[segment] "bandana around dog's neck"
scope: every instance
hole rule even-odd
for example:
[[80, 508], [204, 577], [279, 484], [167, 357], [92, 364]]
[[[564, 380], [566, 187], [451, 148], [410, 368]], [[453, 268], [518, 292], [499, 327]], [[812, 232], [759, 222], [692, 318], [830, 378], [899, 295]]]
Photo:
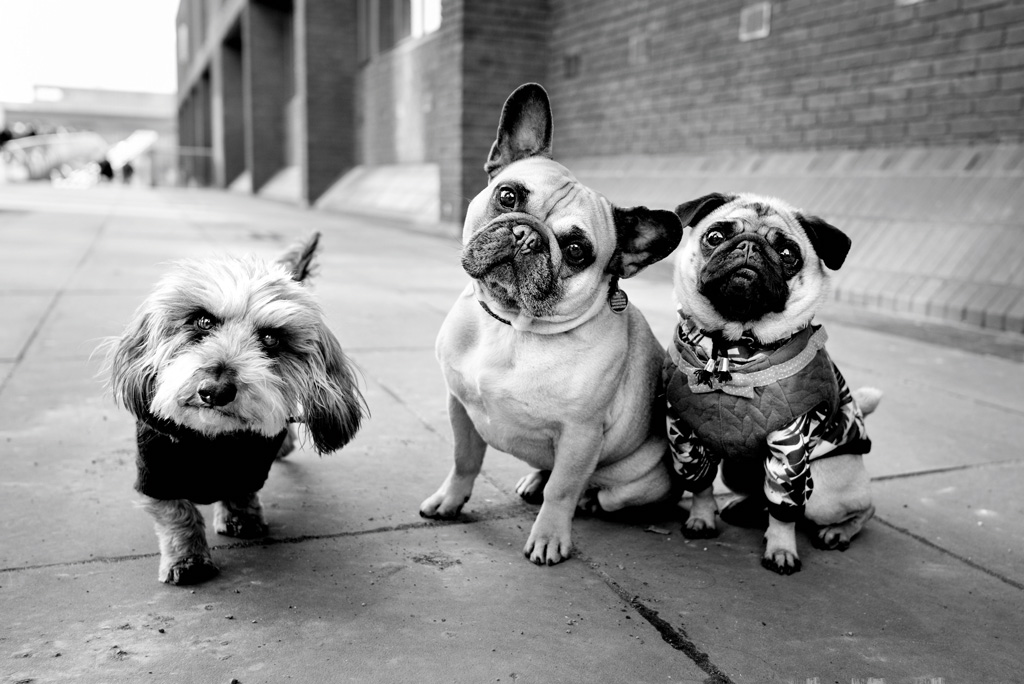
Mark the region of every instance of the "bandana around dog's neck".
[[798, 373], [810, 363], [827, 340], [827, 334], [821, 326], [808, 325], [788, 338], [768, 344], [761, 343], [753, 335], [745, 334], [738, 340], [725, 340], [720, 331], [707, 331], [699, 328], [694, 321], [681, 313], [669, 354], [677, 367], [686, 377], [691, 391], [695, 393], [718, 391], [738, 396], [752, 397], [754, 388], [768, 385]]

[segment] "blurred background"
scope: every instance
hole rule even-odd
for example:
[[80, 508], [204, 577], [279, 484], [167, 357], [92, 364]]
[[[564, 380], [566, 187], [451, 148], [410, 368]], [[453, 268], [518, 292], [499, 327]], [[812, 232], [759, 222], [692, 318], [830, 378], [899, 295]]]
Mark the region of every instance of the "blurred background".
[[4, 138], [2, 179], [9, 183], [39, 181], [79, 188], [106, 182], [220, 188], [319, 209], [387, 216], [456, 236], [468, 202], [484, 185], [482, 167], [504, 98], [521, 82], [543, 82], [554, 102], [554, 156], [616, 203], [670, 207], [709, 191], [745, 190], [778, 195], [839, 225], [854, 238], [855, 251], [838, 278], [835, 297], [852, 305], [1001, 331], [1024, 332], [1024, 4], [1016, 0], [715, 0], [146, 0], [3, 2], [5, 38], [0, 44], [0, 117]]

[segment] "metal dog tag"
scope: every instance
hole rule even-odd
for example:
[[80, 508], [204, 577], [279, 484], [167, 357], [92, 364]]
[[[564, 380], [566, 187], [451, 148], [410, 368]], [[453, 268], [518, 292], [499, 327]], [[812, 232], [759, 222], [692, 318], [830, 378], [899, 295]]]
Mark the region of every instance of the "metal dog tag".
[[608, 299], [612, 311], [618, 314], [622, 313], [628, 307], [628, 298], [625, 292], [620, 289], [616, 289], [615, 291], [610, 293]]

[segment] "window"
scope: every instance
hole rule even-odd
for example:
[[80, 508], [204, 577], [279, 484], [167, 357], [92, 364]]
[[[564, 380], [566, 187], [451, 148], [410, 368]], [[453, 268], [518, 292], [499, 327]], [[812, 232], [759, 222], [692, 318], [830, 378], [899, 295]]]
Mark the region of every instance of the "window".
[[441, 0], [410, 0], [411, 18], [411, 36], [417, 38], [436, 31], [441, 25]]
[[770, 33], [771, 2], [761, 2], [756, 4], [745, 7], [741, 10], [740, 19], [739, 40], [743, 42], [760, 39], [767, 37]]
[[360, 61], [366, 61], [377, 55], [387, 51], [403, 40], [410, 38], [420, 38], [438, 30], [442, 20], [441, 0], [359, 0], [357, 5], [358, 39], [358, 49]]

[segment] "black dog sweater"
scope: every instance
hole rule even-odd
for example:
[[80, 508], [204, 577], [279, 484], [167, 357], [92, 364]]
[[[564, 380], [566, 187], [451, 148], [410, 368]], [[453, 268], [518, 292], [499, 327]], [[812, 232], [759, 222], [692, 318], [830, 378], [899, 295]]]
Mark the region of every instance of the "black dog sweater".
[[150, 416], [137, 421], [137, 477], [134, 488], [144, 495], [161, 500], [186, 499], [197, 504], [206, 504], [244, 496], [259, 491], [263, 486], [287, 433], [287, 429], [272, 437], [248, 431], [233, 432], [213, 437]]

